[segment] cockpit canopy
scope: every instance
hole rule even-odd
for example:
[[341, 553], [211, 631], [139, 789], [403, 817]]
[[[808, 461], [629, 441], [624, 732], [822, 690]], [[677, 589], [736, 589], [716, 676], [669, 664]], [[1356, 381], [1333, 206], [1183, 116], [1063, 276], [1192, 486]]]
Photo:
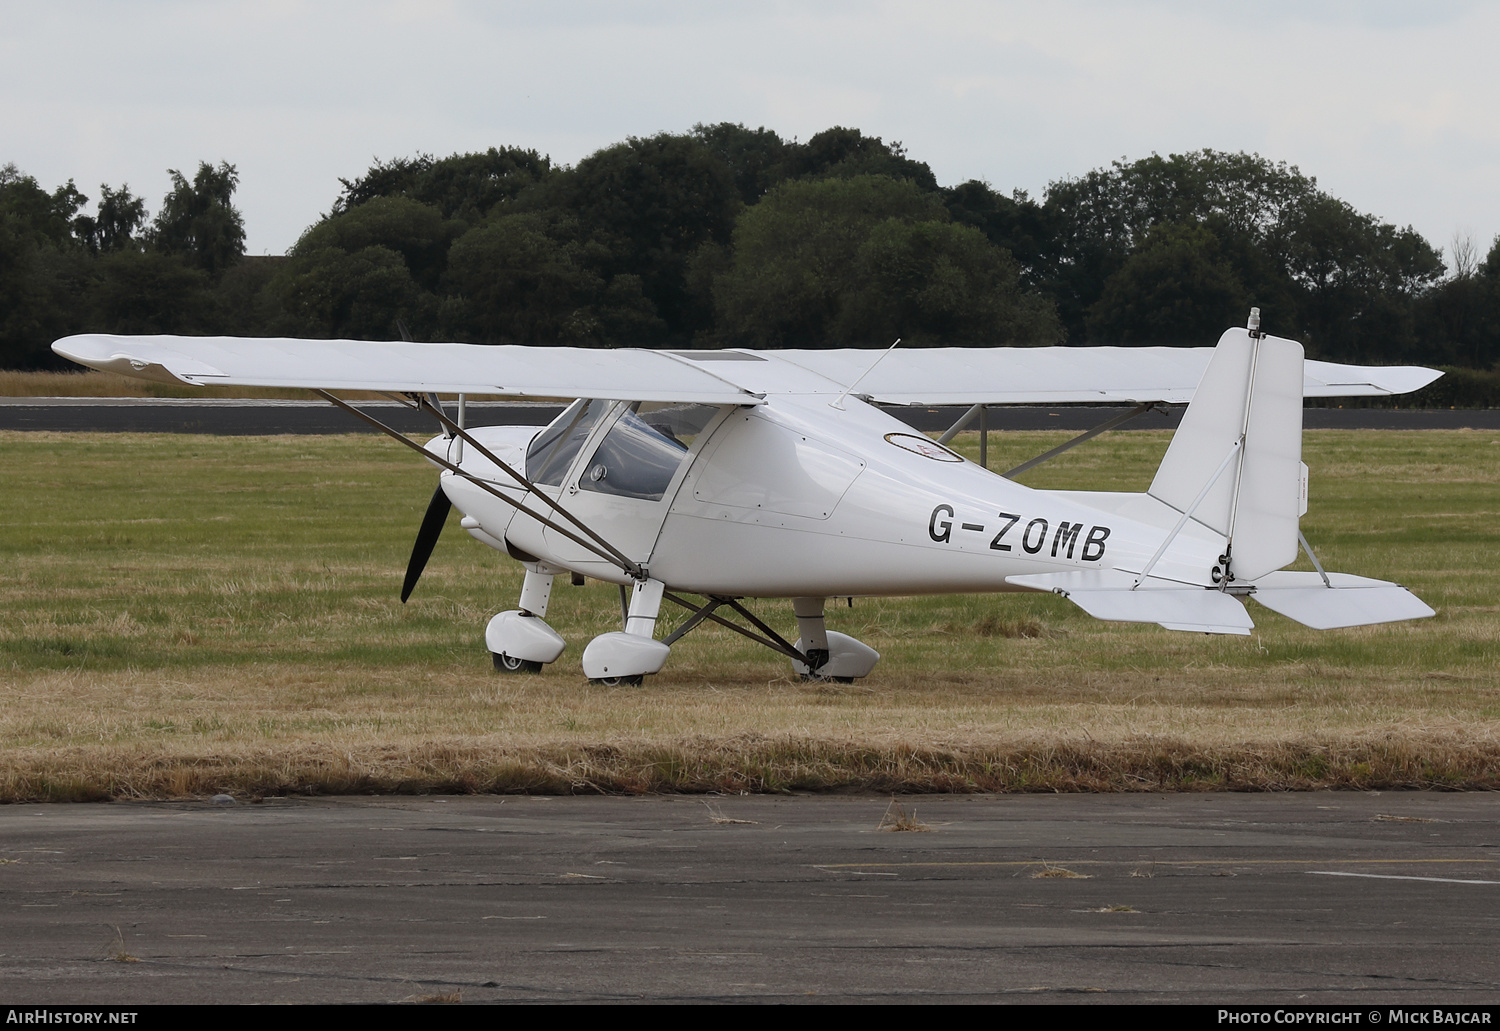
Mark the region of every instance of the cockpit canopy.
[[579, 489], [649, 501], [661, 500], [696, 438], [719, 411], [719, 406], [685, 403], [628, 402], [578, 399], [534, 439], [527, 451], [527, 475], [534, 483], [561, 487], [576, 459], [597, 429], [613, 415], [614, 419], [581, 469], [578, 480]]

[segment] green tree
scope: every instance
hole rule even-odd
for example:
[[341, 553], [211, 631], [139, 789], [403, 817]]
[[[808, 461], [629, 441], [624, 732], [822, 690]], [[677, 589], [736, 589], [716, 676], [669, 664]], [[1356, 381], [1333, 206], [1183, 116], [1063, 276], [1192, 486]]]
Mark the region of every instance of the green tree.
[[301, 330], [298, 322], [287, 315], [275, 286], [277, 275], [291, 260], [283, 255], [248, 255], [226, 271], [212, 287], [212, 299], [217, 333], [242, 336], [294, 336]]
[[893, 217], [875, 225], [855, 257], [857, 288], [842, 306], [831, 330], [832, 340], [866, 346], [899, 337], [909, 346], [938, 346], [1050, 345], [1063, 342], [1053, 303], [1021, 288], [1018, 265], [1007, 251], [994, 246], [976, 228], [939, 221], [907, 222]]
[[[1228, 260], [1257, 253], [1271, 253], [1271, 263], [1285, 279], [1284, 238], [1295, 207], [1317, 193], [1315, 181], [1290, 166], [1251, 155], [1204, 151], [1112, 163], [1110, 167], [1049, 185], [1044, 206], [1054, 235], [1038, 261], [1038, 279], [1057, 300], [1065, 323], [1073, 337], [1085, 338], [1088, 309], [1102, 297], [1106, 284], [1157, 225], [1195, 222], [1209, 226]], [[1253, 297], [1269, 289], [1265, 266], [1234, 269]], [[1294, 324], [1290, 313], [1267, 306], [1266, 317], [1285, 330]]]
[[702, 326], [693, 322], [697, 309], [687, 291], [686, 275], [690, 258], [703, 243], [727, 243], [742, 205], [736, 180], [728, 164], [697, 138], [663, 134], [647, 138], [633, 138], [584, 158], [577, 167], [557, 176], [549, 188], [537, 192], [534, 206], [556, 208], [577, 220], [585, 237], [603, 247], [608, 256], [598, 269], [607, 281], [621, 274], [640, 277], [641, 289], [666, 328], [659, 342], [685, 341]]
[[974, 342], [1058, 342], [1061, 334], [1045, 300], [1021, 292], [1014, 260], [971, 227], [951, 225], [941, 198], [910, 180], [863, 174], [855, 177], [787, 181], [742, 215], [734, 233], [732, 254], [718, 258], [722, 269], [714, 278], [718, 339], [726, 343], [763, 347], [867, 346], [899, 336], [923, 344]]
[[1359, 213], [1344, 202], [1321, 193], [1307, 197], [1294, 208], [1277, 242], [1285, 271], [1300, 297], [1294, 333], [1316, 357], [1355, 362], [1423, 360], [1426, 349], [1416, 337], [1414, 303], [1417, 296], [1440, 278], [1443, 268], [1440, 255], [1411, 227], [1400, 229]]
[[534, 150], [493, 147], [482, 153], [456, 154], [438, 161], [428, 154], [375, 162], [362, 178], [340, 181], [344, 188], [333, 208], [333, 215], [345, 213], [378, 198], [402, 197], [437, 208], [444, 219], [458, 219], [467, 224], [477, 224], [498, 205], [514, 200], [519, 194], [554, 174], [550, 161]]
[[436, 318], [436, 300], [417, 286], [401, 254], [387, 246], [373, 245], [350, 251], [328, 245], [295, 255], [277, 275], [273, 287], [290, 325], [301, 335], [336, 338], [389, 340], [399, 336], [398, 322], [417, 328], [419, 339]]
[[607, 282], [595, 269], [609, 258], [597, 244], [580, 243], [577, 222], [552, 219], [536, 212], [499, 216], [459, 238], [449, 254], [449, 301], [444, 309], [448, 326], [468, 339], [499, 343], [615, 344], [645, 342], [660, 335], [665, 328], [644, 296], [639, 278], [621, 273]]
[[56, 368], [67, 364], [50, 352], [49, 345], [55, 338], [83, 330], [87, 324], [87, 298], [91, 283], [91, 272], [81, 233], [87, 235], [87, 220], [78, 213], [87, 200], [70, 181], [49, 194], [34, 179], [9, 163], [0, 168], [0, 368]]
[[1207, 346], [1213, 344], [1226, 328], [1244, 319], [1250, 300], [1232, 265], [1224, 259], [1218, 238], [1204, 225], [1190, 223], [1163, 223], [1151, 228], [1145, 240], [1106, 281], [1101, 297], [1089, 309], [1087, 323], [1091, 338], [1127, 345]]
[[1043, 262], [1056, 231], [1046, 210], [1020, 189], [1008, 197], [995, 191], [989, 184], [974, 179], [941, 191], [953, 221], [978, 228], [991, 243], [1010, 252], [1020, 266], [1022, 281], [1029, 285], [1035, 283], [1042, 272]]
[[[1349, 360], [1381, 360], [1410, 354], [1415, 347], [1412, 311], [1415, 296], [1441, 272], [1440, 257], [1415, 231], [1384, 224], [1325, 194], [1296, 168], [1251, 155], [1201, 151], [1114, 165], [1050, 185], [1044, 207], [1055, 233], [1038, 261], [1038, 282], [1056, 299], [1069, 334], [1099, 343], [1118, 342], [1097, 335], [1123, 323], [1124, 300], [1117, 294], [1096, 310], [1111, 280], [1141, 248], [1165, 246], [1151, 237], [1156, 226], [1198, 224], [1218, 241], [1217, 255], [1206, 264], [1227, 266], [1249, 304], [1262, 306], [1269, 331], [1300, 338], [1314, 355]], [[1170, 308], [1150, 315], [1138, 301], [1127, 321], [1131, 326], [1154, 326], [1171, 338], [1182, 339], [1203, 327], [1168, 328], [1170, 309], [1194, 319], [1201, 306], [1175, 299]], [[1138, 272], [1124, 279], [1145, 288]], [[1241, 322], [1243, 312], [1219, 329]]]
[[439, 209], [404, 196], [376, 197], [342, 213], [328, 216], [305, 232], [268, 286], [285, 324], [309, 335], [361, 339], [395, 339], [404, 326], [419, 339], [431, 339], [437, 331], [441, 303], [438, 295], [447, 267], [448, 250], [454, 237], [466, 227], [461, 222], [444, 220]]
[[860, 288], [854, 259], [876, 225], [890, 219], [906, 221], [941, 221], [947, 217], [940, 199], [908, 182], [880, 176], [860, 176], [849, 178], [786, 181], [741, 215], [733, 235], [733, 248], [727, 271], [714, 278], [713, 293], [717, 319], [716, 336], [724, 342], [757, 347], [835, 347], [830, 335], [843, 307]]
[[806, 144], [793, 144], [788, 149], [783, 164], [785, 178], [813, 178], [876, 175], [901, 180], [908, 180], [924, 191], [938, 190], [936, 179], [928, 164], [911, 159], [900, 142], [885, 143], [880, 137], [868, 137], [856, 128], [834, 126], [811, 137]]
[[39, 186], [34, 178], [21, 172], [13, 163], [9, 163], [0, 169], [0, 213], [7, 217], [14, 232], [37, 243], [46, 242], [59, 246], [82, 243], [80, 231], [87, 232], [86, 216], [79, 216], [79, 211], [89, 199], [80, 193], [72, 180], [49, 194]]
[[1479, 262], [1471, 238], [1455, 235], [1448, 277], [1422, 292], [1417, 301], [1417, 335], [1425, 351], [1435, 357], [1423, 359], [1478, 369], [1500, 369], [1500, 237], [1495, 243], [1486, 259]]
[[468, 316], [463, 330], [472, 338], [499, 343], [577, 343], [592, 339], [594, 327], [588, 308], [605, 286], [603, 279], [581, 263], [578, 243], [553, 239], [543, 216], [529, 212], [495, 218], [457, 240], [449, 256], [449, 283], [451, 294], [462, 299]]
[[245, 234], [242, 216], [231, 201], [238, 184], [238, 174], [234, 166], [221, 162], [217, 168], [202, 161], [191, 183], [176, 169], [168, 169], [173, 183], [151, 228], [150, 243], [163, 253], [180, 256], [192, 266], [216, 276], [241, 259], [244, 252]]
[[116, 191], [102, 183], [100, 187], [101, 198], [98, 205], [98, 215], [94, 222], [94, 233], [91, 242], [93, 249], [104, 254], [138, 246], [137, 236], [146, 221], [147, 213], [144, 201], [133, 196], [127, 184]]
[[97, 264], [98, 281], [92, 293], [91, 323], [98, 331], [123, 334], [195, 334], [211, 332], [218, 328], [217, 311], [210, 289], [210, 276], [206, 271], [191, 266], [173, 255], [152, 251], [122, 250], [99, 257]]
[[438, 208], [403, 196], [375, 198], [346, 212], [328, 217], [307, 230], [292, 250], [293, 258], [330, 247], [350, 253], [374, 246], [387, 248], [400, 254], [413, 279], [428, 289], [435, 289], [446, 267], [448, 250], [453, 240], [467, 228], [462, 223], [445, 221]]
[[763, 127], [751, 130], [741, 124], [724, 122], [713, 125], [696, 124], [691, 134], [723, 161], [730, 170], [742, 201], [745, 205], [752, 205], [787, 175], [784, 166], [789, 151], [789, 145], [776, 133]]

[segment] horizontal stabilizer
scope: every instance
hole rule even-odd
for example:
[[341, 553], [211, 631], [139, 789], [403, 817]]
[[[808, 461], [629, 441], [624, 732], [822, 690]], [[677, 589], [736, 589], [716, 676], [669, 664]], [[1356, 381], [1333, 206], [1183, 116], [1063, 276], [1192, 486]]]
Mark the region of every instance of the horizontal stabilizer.
[[1398, 584], [1348, 574], [1328, 573], [1330, 587], [1318, 573], [1281, 571], [1262, 577], [1254, 585], [1253, 599], [1268, 608], [1314, 629], [1333, 629], [1431, 617], [1436, 611]]
[[1114, 621], [1157, 623], [1167, 629], [1206, 633], [1248, 635], [1254, 624], [1245, 608], [1234, 596], [1218, 591], [1150, 577], [1134, 590], [1135, 575], [1115, 570], [1085, 570], [1074, 572], [1007, 577], [1007, 583], [1055, 592], [1062, 595], [1096, 618]]

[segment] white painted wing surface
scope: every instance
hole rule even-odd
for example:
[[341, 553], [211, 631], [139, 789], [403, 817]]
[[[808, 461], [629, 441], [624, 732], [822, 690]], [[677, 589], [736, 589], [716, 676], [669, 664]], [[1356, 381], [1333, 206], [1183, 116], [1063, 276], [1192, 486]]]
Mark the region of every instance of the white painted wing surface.
[[[1104, 405], [1148, 402], [1185, 403], [1190, 401], [1215, 349], [1211, 348], [1101, 347], [899, 348], [870, 369], [880, 351], [859, 349], [753, 351], [797, 364], [845, 388], [859, 380], [856, 392], [888, 405], [932, 405], [1096, 403]], [[1421, 367], [1360, 367], [1308, 360], [1304, 366], [1304, 397], [1372, 396], [1405, 393], [1429, 384], [1442, 373]]]
[[472, 393], [519, 397], [601, 398], [720, 404], [760, 404], [762, 399], [709, 370], [669, 353], [634, 349], [613, 349], [266, 338], [143, 336], [134, 337], [91, 334], [67, 337], [52, 344], [54, 352], [88, 367], [167, 382], [402, 392]]
[[[758, 404], [763, 393], [837, 393], [859, 380], [882, 352], [856, 349], [718, 352], [721, 359], [735, 353], [752, 356], [747, 362], [695, 359], [696, 352], [534, 346], [216, 337], [83, 335], [54, 342], [53, 351], [88, 367], [172, 383], [482, 394], [519, 397], [620, 398], [651, 401]], [[1214, 348], [1006, 347], [899, 349], [882, 359], [857, 386], [857, 392], [887, 405], [1189, 402]], [[1366, 368], [1307, 361], [1304, 382], [1306, 396], [1351, 396], [1399, 393], [1417, 389], [1441, 374], [1421, 367]]]

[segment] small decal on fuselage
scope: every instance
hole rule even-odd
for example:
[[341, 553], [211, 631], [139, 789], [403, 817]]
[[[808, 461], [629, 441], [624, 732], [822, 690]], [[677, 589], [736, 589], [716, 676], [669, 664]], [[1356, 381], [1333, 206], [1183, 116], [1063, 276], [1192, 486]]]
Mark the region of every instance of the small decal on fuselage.
[[885, 440], [900, 448], [933, 460], [954, 463], [964, 462], [963, 457], [929, 438], [907, 433], [892, 432], [884, 435]]
[[[1060, 521], [1054, 529], [1047, 518], [1038, 516], [1029, 520], [1019, 535], [1011, 534], [1012, 529], [1023, 520], [1023, 515], [1009, 512], [998, 512], [998, 531], [989, 543], [989, 550], [1012, 552], [1017, 541], [1022, 551], [1030, 555], [1039, 555], [1046, 551], [1049, 557], [1094, 562], [1102, 560], [1111, 531], [1111, 527], [1096, 524], [1089, 526], [1085, 535], [1083, 522]], [[955, 509], [950, 504], [940, 504], [934, 508], [929, 518], [928, 533], [932, 541], [943, 544], [951, 543], [954, 530]], [[988, 526], [984, 523], [961, 521], [958, 528], [962, 531], [985, 533]]]

